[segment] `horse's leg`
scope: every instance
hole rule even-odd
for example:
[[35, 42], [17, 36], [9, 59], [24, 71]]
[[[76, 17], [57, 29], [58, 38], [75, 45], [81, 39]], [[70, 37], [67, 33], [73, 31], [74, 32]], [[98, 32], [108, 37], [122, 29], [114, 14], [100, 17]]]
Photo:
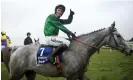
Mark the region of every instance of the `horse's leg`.
[[82, 75], [84, 76], [82, 76], [77, 80], [90, 80], [86, 75]]
[[86, 68], [85, 72], [81, 72], [83, 73], [79, 76], [78, 80], [90, 80], [85, 74], [85, 73], [87, 70]]
[[[67, 78], [63, 79], [66, 80], [71, 80], [73, 79]], [[80, 79], [75, 79], [78, 80]]]
[[83, 80], [90, 80], [85, 74]]
[[10, 50], [7, 50], [5, 53], [1, 51], [3, 55], [4, 56], [0, 56], [3, 58], [4, 65], [5, 64], [8, 71], [9, 73], [9, 65], [8, 65], [10, 60], [10, 56], [11, 56]]
[[35, 72], [30, 70], [31, 71], [26, 71], [25, 73], [27, 80], [35, 80], [36, 74]]
[[3, 57], [3, 61], [9, 73], [9, 68], [8, 63], [10, 62], [7, 62], [7, 59], [6, 61], [4, 56], [0, 56]]
[[8, 64], [5, 64], [8, 71], [9, 72], [10, 71], [9, 68]]
[[69, 77], [67, 78], [65, 79], [67, 80], [77, 80], [77, 78]]
[[19, 76], [21, 75], [17, 76], [19, 75], [15, 76], [14, 74], [14, 76], [10, 76], [10, 80], [20, 80], [23, 76], [24, 75]]
[[81, 73], [78, 79], [79, 80], [91, 80], [85, 75], [85, 71], [86, 73], [88, 69], [87, 67], [89, 64], [89, 59], [87, 62], [88, 64], [85, 65], [83, 69], [84, 70], [81, 70], [80, 74]]
[[22, 67], [20, 71], [20, 69], [17, 68], [19, 67], [15, 67], [14, 64], [12, 64], [8, 66], [11, 66], [9, 67], [10, 73], [10, 80], [19, 80], [23, 77], [24, 73], [21, 71], [23, 71]]
[[78, 75], [76, 74], [75, 74], [71, 76], [66, 78], [66, 80], [79, 80], [77, 79], [78, 77]]
[[19, 80], [21, 79], [17, 76], [14, 76], [10, 77], [10, 80]]
[[74, 80], [70, 77], [69, 77], [67, 78], [65, 79], [67, 80]]
[[1, 50], [1, 62], [3, 62], [3, 54]]

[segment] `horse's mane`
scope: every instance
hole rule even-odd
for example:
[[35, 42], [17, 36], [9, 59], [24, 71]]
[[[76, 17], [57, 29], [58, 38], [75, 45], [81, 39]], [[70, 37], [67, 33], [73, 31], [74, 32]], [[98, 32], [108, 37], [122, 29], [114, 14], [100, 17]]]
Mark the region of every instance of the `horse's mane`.
[[97, 32], [101, 31], [107, 28], [102, 28], [100, 29], [95, 31], [89, 32], [91, 33], [82, 34], [76, 37], [78, 38], [82, 36], [84, 36]]

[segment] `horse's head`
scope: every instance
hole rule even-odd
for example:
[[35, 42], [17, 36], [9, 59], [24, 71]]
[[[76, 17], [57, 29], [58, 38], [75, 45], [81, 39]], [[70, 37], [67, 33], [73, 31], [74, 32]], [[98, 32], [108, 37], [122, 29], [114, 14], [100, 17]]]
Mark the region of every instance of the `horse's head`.
[[110, 28], [109, 26], [110, 34], [110, 35], [105, 38], [106, 40], [106, 44], [107, 44], [111, 47], [123, 53], [125, 53], [126, 56], [131, 55], [132, 55], [133, 51], [126, 43], [126, 41], [124, 39], [114, 26], [115, 26], [115, 21], [111, 26]]
[[39, 38], [36, 40], [34, 37], [35, 45], [40, 45]]

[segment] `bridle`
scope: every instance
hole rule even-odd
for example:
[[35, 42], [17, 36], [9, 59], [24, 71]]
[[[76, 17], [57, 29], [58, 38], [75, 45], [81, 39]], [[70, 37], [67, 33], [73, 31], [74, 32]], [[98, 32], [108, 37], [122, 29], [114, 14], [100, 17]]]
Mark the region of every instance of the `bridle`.
[[[109, 38], [108, 44], [110, 44], [111, 38], [112, 36], [113, 38], [117, 49], [117, 47], [120, 47], [122, 49], [121, 52], [125, 51], [125, 47], [120, 46], [115, 37], [113, 33], [115, 30], [116, 32], [116, 29], [112, 30], [113, 29], [109, 28], [111, 35]], [[121, 40], [122, 42], [122, 39]]]

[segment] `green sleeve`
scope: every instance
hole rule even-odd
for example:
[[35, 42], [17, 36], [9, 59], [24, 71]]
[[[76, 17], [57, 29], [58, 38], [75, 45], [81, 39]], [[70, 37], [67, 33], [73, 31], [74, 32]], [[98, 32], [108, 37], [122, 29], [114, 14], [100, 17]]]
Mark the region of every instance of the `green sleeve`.
[[60, 22], [63, 24], [70, 24], [71, 23], [73, 19], [73, 15], [70, 14], [68, 18], [69, 19], [60, 19]]
[[68, 32], [70, 32], [67, 28], [60, 23], [60, 19], [58, 19], [55, 15], [51, 15], [49, 18], [49, 22], [53, 25], [58, 28], [64, 32], [68, 34]]

